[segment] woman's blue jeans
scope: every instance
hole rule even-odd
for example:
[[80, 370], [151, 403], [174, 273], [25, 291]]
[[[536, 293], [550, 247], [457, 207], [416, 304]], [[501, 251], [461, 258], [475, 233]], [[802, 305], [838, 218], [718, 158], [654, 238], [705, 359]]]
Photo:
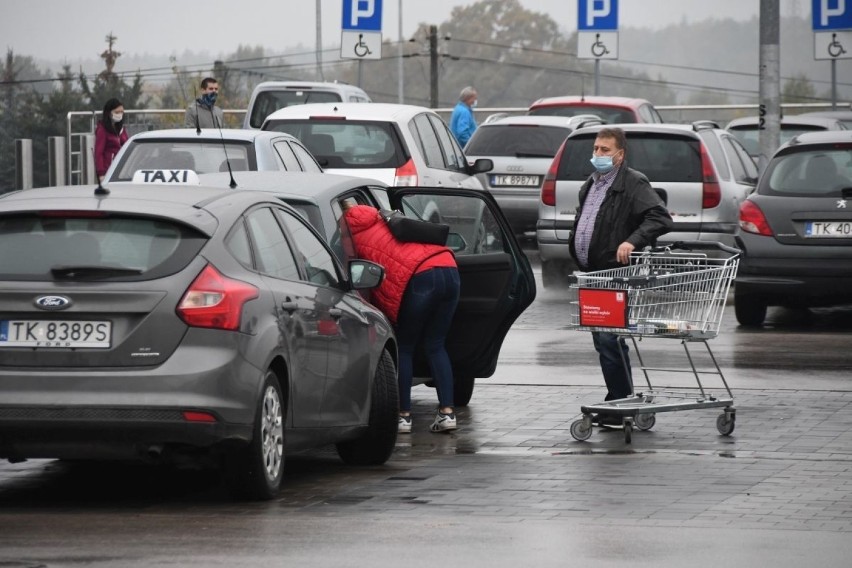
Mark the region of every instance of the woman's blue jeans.
[[453, 407], [453, 378], [452, 369], [445, 345], [447, 335], [459, 300], [460, 282], [458, 270], [452, 267], [437, 267], [414, 275], [407, 285], [398, 314], [396, 331], [399, 355], [399, 370], [398, 374], [400, 405], [400, 411], [411, 411], [411, 392], [413, 377], [413, 361], [416, 348], [421, 342], [425, 350], [441, 407]]
[[632, 378], [628, 348], [624, 338], [616, 334], [604, 332], [592, 332], [593, 343], [599, 355], [600, 363], [608, 391], [605, 401], [624, 398], [633, 394]]

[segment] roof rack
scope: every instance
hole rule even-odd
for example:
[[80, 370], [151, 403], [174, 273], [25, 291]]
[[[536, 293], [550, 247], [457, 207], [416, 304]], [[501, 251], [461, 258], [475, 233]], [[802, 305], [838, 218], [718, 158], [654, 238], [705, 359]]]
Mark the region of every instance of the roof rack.
[[709, 129], [719, 129], [720, 127], [718, 123], [714, 121], [705, 119], [703, 120], [699, 120], [692, 122], [692, 127], [694, 131], [697, 131]]

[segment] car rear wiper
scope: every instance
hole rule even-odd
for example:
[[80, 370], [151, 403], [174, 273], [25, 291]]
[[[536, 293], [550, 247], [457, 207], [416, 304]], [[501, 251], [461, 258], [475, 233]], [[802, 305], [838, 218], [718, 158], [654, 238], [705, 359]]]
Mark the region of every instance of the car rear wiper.
[[514, 157], [527, 157], [534, 158], [532, 157], [543, 158], [553, 158], [554, 154], [539, 153], [529, 152], [516, 152]]
[[82, 280], [91, 280], [108, 278], [118, 276], [135, 275], [142, 274], [143, 270], [139, 269], [114, 266], [56, 266], [51, 268], [51, 274], [57, 279]]

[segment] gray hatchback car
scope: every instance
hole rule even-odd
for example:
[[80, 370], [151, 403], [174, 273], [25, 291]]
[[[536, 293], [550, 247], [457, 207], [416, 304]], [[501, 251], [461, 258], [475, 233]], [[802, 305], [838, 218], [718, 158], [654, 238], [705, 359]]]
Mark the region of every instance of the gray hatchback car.
[[494, 196], [510, 223], [517, 236], [535, 237], [540, 189], [544, 178], [557, 151], [566, 137], [576, 128], [592, 124], [602, 124], [603, 120], [593, 115], [581, 115], [572, 117], [556, 116], [531, 116], [526, 115], [500, 118], [481, 125], [475, 132], [464, 148], [469, 161], [487, 157], [493, 161], [494, 166], [491, 172], [477, 174], [484, 187]]
[[735, 312], [740, 325], [759, 326], [764, 322], [768, 306], [784, 306], [801, 308], [838, 305], [852, 302], [852, 131], [825, 131], [801, 134], [782, 146], [771, 158], [756, 190], [740, 207], [737, 245], [744, 251], [734, 287]]
[[267, 193], [206, 187], [120, 184], [107, 189], [84, 186], [33, 189], [0, 196], [0, 402], [0, 457], [14, 462], [29, 458], [176, 460], [212, 461], [222, 466], [235, 492], [250, 498], [271, 499], [282, 480], [286, 452], [333, 442], [344, 462], [375, 465], [386, 461], [394, 448], [397, 428], [396, 343], [389, 321], [357, 292], [379, 284], [384, 270], [376, 264], [354, 260], [345, 273], [322, 237], [292, 208]]

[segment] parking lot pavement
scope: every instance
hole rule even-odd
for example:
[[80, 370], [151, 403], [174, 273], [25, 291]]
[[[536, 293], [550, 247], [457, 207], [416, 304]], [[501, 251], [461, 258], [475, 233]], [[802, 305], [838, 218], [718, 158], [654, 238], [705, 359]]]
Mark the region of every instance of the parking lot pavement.
[[626, 445], [620, 429], [596, 429], [589, 442], [576, 442], [569, 433], [570, 423], [578, 416], [580, 404], [599, 400], [600, 388], [541, 386], [482, 385], [470, 407], [458, 410], [460, 430], [440, 436], [427, 431], [434, 410], [433, 393], [426, 388], [414, 389], [414, 433], [399, 438], [395, 454], [386, 467], [374, 470], [358, 482], [321, 489], [314, 479], [289, 478], [279, 503], [307, 512], [333, 516], [350, 514], [398, 517], [440, 515], [486, 517], [503, 521], [577, 518], [593, 523], [651, 526], [788, 529], [852, 533], [852, 392], [746, 391], [738, 395], [736, 429], [731, 437], [720, 436], [714, 426], [718, 410], [692, 410], [660, 414], [652, 431], [634, 432], [632, 444]]

